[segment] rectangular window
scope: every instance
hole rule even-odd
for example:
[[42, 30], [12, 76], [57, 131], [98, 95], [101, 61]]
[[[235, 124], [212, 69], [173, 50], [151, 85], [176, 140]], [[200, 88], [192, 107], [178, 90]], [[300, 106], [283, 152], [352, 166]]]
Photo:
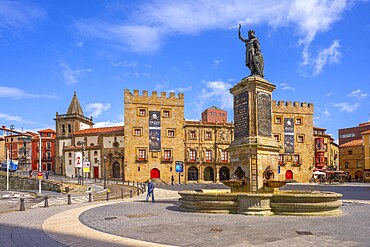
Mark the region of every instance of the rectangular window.
[[344, 134], [340, 135], [340, 138], [346, 138], [355, 137], [355, 133], [350, 133], [348, 134]]
[[172, 154], [171, 150], [164, 150], [164, 154], [163, 152], [164, 156], [163, 158], [165, 161], [169, 161], [172, 160]]
[[205, 134], [205, 140], [211, 140], [212, 138], [212, 133], [210, 131], [206, 131]]
[[190, 161], [195, 162], [197, 157], [197, 153], [196, 150], [192, 149], [191, 149], [189, 154], [190, 156]]
[[221, 153], [221, 162], [228, 162], [228, 152], [226, 150], [222, 150]]
[[316, 165], [319, 166], [324, 166], [325, 162], [325, 160], [324, 153], [320, 152], [318, 153], [316, 153]]
[[169, 118], [170, 116], [170, 111], [168, 110], [163, 110], [163, 117], [165, 117]]
[[143, 161], [147, 160], [146, 159], [146, 149], [138, 149], [138, 160]]
[[175, 137], [175, 130], [171, 129], [170, 128], [167, 132], [167, 136], [172, 138]]
[[302, 143], [304, 142], [304, 135], [297, 135], [297, 142]]
[[284, 164], [284, 154], [279, 154], [279, 157], [278, 164]]
[[137, 136], [142, 136], [142, 128], [134, 128], [134, 132], [133, 130], [134, 134], [132, 135]]
[[205, 156], [206, 159], [206, 162], [212, 162], [212, 150], [206, 150], [205, 154], [206, 158]]
[[62, 125], [62, 133], [65, 134], [65, 125]]
[[297, 165], [300, 164], [300, 155], [297, 155], [297, 154], [293, 156], [293, 163]]
[[298, 125], [302, 125], [302, 118], [301, 117], [297, 117], [295, 120], [295, 124]]
[[282, 124], [282, 117], [275, 117], [275, 124]]
[[46, 143], [46, 147], [49, 151], [51, 148], [51, 143], [49, 142]]
[[190, 130], [189, 133], [189, 139], [196, 139], [196, 131], [194, 130]]
[[143, 116], [143, 117], [147, 115], [146, 112], [147, 112], [145, 108], [139, 108], [138, 110], [138, 114], [139, 116]]
[[72, 128], [70, 124], [68, 124], [68, 133], [72, 133]]
[[274, 134], [274, 137], [275, 141], [279, 141], [278, 142], [282, 139], [280, 139], [280, 135], [278, 134]]
[[347, 161], [345, 164], [345, 168], [349, 168], [349, 163]]
[[349, 150], [348, 153], [348, 155], [352, 155], [352, 150]]

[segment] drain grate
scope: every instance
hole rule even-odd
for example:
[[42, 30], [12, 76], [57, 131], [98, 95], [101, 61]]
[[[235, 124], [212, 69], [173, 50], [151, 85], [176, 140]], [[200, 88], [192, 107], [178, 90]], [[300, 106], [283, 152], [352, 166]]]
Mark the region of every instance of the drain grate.
[[142, 214], [135, 214], [127, 215], [125, 216], [131, 219], [134, 218], [141, 218], [148, 217], [157, 216], [156, 214], [150, 213], [146, 213]]
[[313, 235], [313, 233], [309, 231], [296, 231], [297, 234], [302, 235]]
[[113, 220], [118, 218], [116, 217], [108, 217], [103, 219], [107, 220]]

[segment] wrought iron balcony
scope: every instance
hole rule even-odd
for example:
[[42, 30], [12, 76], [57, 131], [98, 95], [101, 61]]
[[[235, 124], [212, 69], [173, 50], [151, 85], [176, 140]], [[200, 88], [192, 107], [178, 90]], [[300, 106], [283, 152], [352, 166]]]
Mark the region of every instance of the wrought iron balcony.
[[148, 160], [147, 155], [144, 156], [140, 155], [141, 156], [136, 156], [135, 158], [136, 162], [147, 162]]
[[168, 162], [169, 163], [173, 162], [173, 157], [172, 156], [170, 157], [161, 157], [161, 162], [163, 163]]

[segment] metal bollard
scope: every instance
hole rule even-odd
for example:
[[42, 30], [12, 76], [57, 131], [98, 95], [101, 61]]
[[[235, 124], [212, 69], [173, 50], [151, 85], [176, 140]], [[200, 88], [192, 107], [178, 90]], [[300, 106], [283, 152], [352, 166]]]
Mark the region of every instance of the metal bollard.
[[106, 199], [106, 201], [109, 201], [109, 194], [110, 194], [109, 190], [107, 190]]
[[133, 192], [134, 191], [130, 190], [130, 198], [134, 197], [133, 196]]
[[71, 195], [70, 194], [66, 195], [68, 196], [68, 202], [67, 202], [69, 206], [71, 203]]
[[93, 193], [89, 192], [89, 202], [92, 202], [93, 201], [92, 194]]
[[45, 199], [44, 203], [44, 207], [48, 207], [48, 197], [46, 194], [44, 198]]
[[25, 205], [24, 198], [20, 198], [20, 211], [25, 211]]
[[125, 191], [121, 190], [121, 199], [124, 199], [124, 192]]
[[140, 194], [140, 191], [138, 187], [137, 189], [137, 196], [141, 195]]

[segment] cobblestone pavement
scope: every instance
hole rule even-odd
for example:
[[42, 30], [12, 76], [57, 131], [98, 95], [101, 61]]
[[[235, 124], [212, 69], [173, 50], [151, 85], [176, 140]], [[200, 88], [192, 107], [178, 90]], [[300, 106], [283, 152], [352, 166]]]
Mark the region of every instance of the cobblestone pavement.
[[[368, 191], [362, 191], [364, 198], [347, 199], [342, 208], [344, 216], [336, 217], [287, 217], [283, 216], [261, 217], [237, 215], [201, 214], [186, 213], [178, 211], [177, 202], [179, 190], [190, 188], [198, 188], [200, 185], [188, 185], [161, 186], [157, 185], [155, 190], [156, 202], [145, 202], [145, 194], [121, 200], [97, 202], [30, 209], [23, 212], [18, 211], [0, 215], [0, 246], [146, 246], [289, 246], [369, 246], [370, 238], [370, 227], [368, 223], [370, 219], [370, 205], [362, 203], [361, 199], [366, 198]], [[357, 191], [361, 188], [370, 186], [352, 186], [352, 190]]]

